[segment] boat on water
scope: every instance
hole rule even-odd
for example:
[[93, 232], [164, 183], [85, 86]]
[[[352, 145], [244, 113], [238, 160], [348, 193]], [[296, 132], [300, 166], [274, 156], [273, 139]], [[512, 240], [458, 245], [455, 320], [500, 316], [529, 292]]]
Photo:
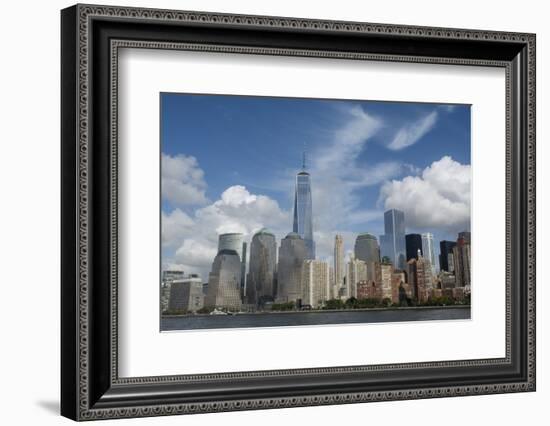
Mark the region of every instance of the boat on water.
[[214, 309], [214, 310], [210, 312], [210, 315], [228, 315], [227, 312], [222, 311], [217, 308]]

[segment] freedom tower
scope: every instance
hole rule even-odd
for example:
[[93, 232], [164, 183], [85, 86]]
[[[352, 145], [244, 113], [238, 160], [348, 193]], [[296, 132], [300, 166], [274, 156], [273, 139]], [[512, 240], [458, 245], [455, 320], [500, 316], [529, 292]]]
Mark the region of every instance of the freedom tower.
[[297, 233], [304, 241], [306, 249], [307, 259], [315, 259], [315, 244], [313, 240], [312, 217], [312, 200], [310, 174], [305, 171], [306, 167], [305, 150], [303, 154], [302, 170], [296, 176], [296, 182], [294, 206], [293, 225], [293, 232]]

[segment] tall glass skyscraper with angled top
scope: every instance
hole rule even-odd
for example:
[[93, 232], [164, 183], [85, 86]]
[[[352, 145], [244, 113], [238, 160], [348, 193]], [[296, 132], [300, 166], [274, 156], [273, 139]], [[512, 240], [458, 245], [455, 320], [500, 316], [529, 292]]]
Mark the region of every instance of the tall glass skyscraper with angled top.
[[388, 257], [396, 269], [404, 270], [406, 265], [406, 250], [405, 227], [405, 223], [404, 212], [396, 209], [390, 209], [384, 213], [384, 222], [385, 234], [380, 236], [381, 257]]
[[305, 152], [303, 158], [302, 170], [297, 174], [296, 179], [293, 222], [293, 232], [297, 233], [304, 241], [307, 252], [307, 259], [315, 259], [315, 244], [313, 238], [312, 215], [312, 204], [311, 185], [310, 174], [305, 171], [306, 166], [305, 161]]

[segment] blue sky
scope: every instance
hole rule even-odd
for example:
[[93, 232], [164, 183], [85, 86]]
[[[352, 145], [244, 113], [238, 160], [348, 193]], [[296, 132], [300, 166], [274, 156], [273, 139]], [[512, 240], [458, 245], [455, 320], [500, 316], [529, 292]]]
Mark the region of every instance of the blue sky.
[[352, 248], [355, 233], [370, 232], [378, 236], [383, 232], [383, 210], [393, 207], [404, 209], [408, 232], [433, 232], [437, 242], [442, 239], [456, 239], [456, 233], [469, 228], [470, 190], [470, 106], [456, 105], [213, 95], [197, 95], [162, 93], [161, 98], [161, 139], [163, 182], [162, 212], [163, 216], [163, 262], [167, 265], [180, 264], [186, 270], [206, 274], [218, 232], [242, 231], [246, 238], [252, 235], [255, 225], [272, 228], [280, 239], [292, 229], [291, 213], [295, 173], [300, 170], [304, 146], [307, 154], [307, 169], [312, 174], [314, 230], [319, 257], [330, 259], [334, 233], [343, 233], [347, 251]]

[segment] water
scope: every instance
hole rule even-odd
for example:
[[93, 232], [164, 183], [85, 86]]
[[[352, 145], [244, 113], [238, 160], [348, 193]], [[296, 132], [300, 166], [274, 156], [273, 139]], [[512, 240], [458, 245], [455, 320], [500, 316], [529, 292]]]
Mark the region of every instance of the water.
[[177, 317], [161, 317], [161, 331], [208, 329], [293, 326], [308, 325], [333, 324], [376, 323], [387, 322], [421, 321], [434, 320], [453, 320], [470, 319], [470, 307], [439, 307], [435, 308], [420, 308], [350, 311], [326, 311], [248, 314], [226, 315], [196, 315]]

